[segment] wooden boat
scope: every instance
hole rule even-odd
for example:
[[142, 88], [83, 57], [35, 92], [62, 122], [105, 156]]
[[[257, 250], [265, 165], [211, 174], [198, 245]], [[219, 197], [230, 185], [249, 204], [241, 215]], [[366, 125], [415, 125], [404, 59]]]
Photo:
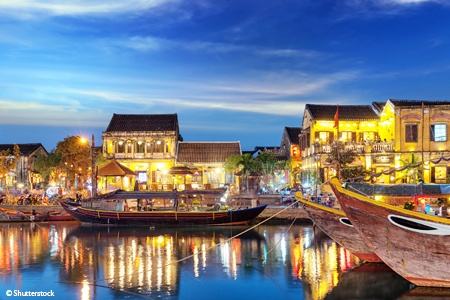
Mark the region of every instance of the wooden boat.
[[49, 217], [49, 213], [32, 212], [22, 211], [3, 208], [0, 208], [0, 222], [34, 222], [47, 221]]
[[51, 211], [50, 213], [49, 211], [48, 220], [49, 222], [60, 221], [75, 221], [75, 219], [69, 214], [57, 212]]
[[383, 262], [367, 245], [353, 227], [343, 211], [326, 206], [301, 199], [296, 199], [302, 204], [301, 207], [305, 210], [309, 217], [319, 228], [340, 245], [359, 258], [368, 262]]
[[[218, 202], [201, 207], [193, 205], [193, 201], [186, 203], [191, 199], [200, 197], [204, 198], [208, 197], [219, 198], [224, 196], [224, 190], [213, 191], [209, 190], [184, 191], [180, 192], [175, 191], [171, 192], [145, 192], [139, 191], [129, 192], [120, 190], [112, 193], [103, 195], [98, 199], [93, 199], [97, 204], [100, 203], [97, 207], [91, 207], [83, 206], [79, 203], [68, 200], [59, 202], [66, 211], [78, 221], [84, 224], [109, 225], [156, 226], [185, 226], [208, 225], [241, 225], [246, 224], [253, 220], [265, 209], [267, 205], [240, 209], [229, 209], [225, 206], [222, 207]], [[158, 206], [153, 205], [140, 210], [140, 209], [125, 211], [118, 205], [125, 202], [129, 204], [129, 200], [137, 202], [148, 202], [155, 203], [156, 202], [163, 203]], [[184, 203], [182, 198], [187, 199]], [[185, 206], [181, 207], [182, 202]]]
[[450, 260], [450, 223], [449, 219], [417, 212], [376, 201], [343, 188], [337, 179], [332, 179], [330, 184], [342, 208], [358, 233], [359, 233], [369, 246], [387, 265], [404, 278], [417, 286], [443, 287], [450, 288], [450, 268], [446, 265]]

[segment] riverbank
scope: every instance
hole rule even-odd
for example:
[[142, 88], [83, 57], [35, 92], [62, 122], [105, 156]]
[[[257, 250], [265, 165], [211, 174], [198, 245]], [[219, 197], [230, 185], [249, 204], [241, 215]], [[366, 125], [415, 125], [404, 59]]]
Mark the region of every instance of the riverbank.
[[[269, 205], [254, 221], [258, 223], [265, 220], [270, 219], [266, 223], [272, 224], [289, 223], [295, 220], [296, 223], [311, 223], [311, 221], [304, 210], [300, 208], [295, 208], [289, 207], [282, 205]], [[56, 213], [60, 213], [63, 215], [68, 215], [61, 206], [57, 205], [31, 205], [33, 206], [25, 205], [2, 205], [3, 208], [33, 213], [33, 209], [37, 213], [45, 213], [49, 212]]]

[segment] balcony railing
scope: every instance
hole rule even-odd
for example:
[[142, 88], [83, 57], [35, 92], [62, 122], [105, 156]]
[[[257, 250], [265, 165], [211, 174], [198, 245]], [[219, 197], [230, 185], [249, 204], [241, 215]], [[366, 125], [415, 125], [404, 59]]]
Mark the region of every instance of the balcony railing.
[[[359, 154], [368, 153], [394, 152], [394, 142], [368, 142], [354, 143], [350, 142], [344, 144], [344, 151], [353, 151]], [[316, 143], [312, 145], [313, 153], [322, 153], [327, 154], [331, 153], [336, 146], [336, 143], [326, 144]]]

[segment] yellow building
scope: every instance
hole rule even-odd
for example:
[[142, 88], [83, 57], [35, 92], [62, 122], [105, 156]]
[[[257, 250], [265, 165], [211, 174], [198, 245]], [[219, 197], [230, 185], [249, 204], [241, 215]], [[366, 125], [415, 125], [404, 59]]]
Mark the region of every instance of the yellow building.
[[[172, 184], [172, 177], [169, 173], [170, 168], [174, 166], [175, 162], [177, 142], [181, 139], [179, 132], [178, 118], [176, 114], [114, 114], [106, 130], [102, 134], [102, 151], [104, 156], [108, 159], [114, 159], [135, 172], [140, 189], [162, 190]], [[114, 178], [109, 178], [110, 182], [98, 186], [100, 190], [104, 187], [114, 188], [116, 183]], [[134, 183], [131, 179], [130, 182], [121, 183], [125, 188], [130, 189], [134, 188]]]
[[[450, 141], [448, 139], [448, 131], [450, 120], [450, 101], [395, 100], [390, 98], [387, 102], [380, 116], [380, 136], [392, 137], [395, 143], [395, 162], [392, 166], [398, 168], [406, 163], [419, 162], [424, 162], [416, 171], [423, 180], [428, 183], [447, 183], [450, 172], [448, 165]], [[410, 175], [404, 172], [395, 174], [396, 182], [409, 182], [414, 183]]]
[[[352, 150], [359, 155], [349, 166], [362, 166], [373, 176], [364, 178], [367, 182], [388, 184], [403, 183], [417, 183], [421, 180], [428, 183], [446, 183], [450, 174], [450, 169], [447, 162], [450, 158], [448, 149], [450, 144], [447, 137], [448, 125], [450, 121], [450, 101], [397, 100], [389, 99], [386, 103], [374, 102], [370, 105], [321, 105], [307, 104], [305, 107], [300, 138], [300, 146], [302, 153], [302, 182], [319, 184], [328, 180], [332, 177], [338, 175], [337, 161], [330, 161], [331, 153], [340, 143], [341, 151]], [[413, 168], [403, 169], [412, 164]]]
[[177, 114], [136, 114], [130, 115], [114, 114], [106, 130], [102, 135], [102, 153], [107, 159], [114, 160], [135, 172], [135, 178], [128, 176], [112, 176], [104, 177], [99, 183], [99, 190], [122, 188], [130, 190], [135, 188], [135, 180], [140, 190], [173, 190], [216, 188], [233, 184], [235, 179], [233, 174], [227, 173], [224, 168], [225, 160], [231, 155], [242, 155], [240, 142], [183, 142], [180, 134]]

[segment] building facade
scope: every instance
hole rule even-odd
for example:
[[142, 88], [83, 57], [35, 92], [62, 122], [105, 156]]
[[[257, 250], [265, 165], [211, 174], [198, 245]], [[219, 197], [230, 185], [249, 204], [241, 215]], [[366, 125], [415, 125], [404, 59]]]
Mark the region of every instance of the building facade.
[[191, 170], [191, 174], [175, 176], [176, 183], [183, 183], [185, 179], [188, 188], [201, 189], [218, 188], [227, 185], [236, 189], [238, 183], [233, 172], [230, 172], [225, 169], [225, 163], [228, 157], [232, 156], [242, 155], [240, 142], [178, 142], [177, 158], [176, 161], [177, 165], [187, 166]]
[[[124, 115], [114, 114], [106, 130], [102, 135], [102, 151], [105, 158], [114, 160], [135, 172], [137, 184], [140, 190], [204, 189], [220, 187], [227, 184], [236, 183], [233, 175], [226, 172], [223, 165], [230, 155], [241, 155], [240, 142], [183, 142], [179, 129], [177, 114]], [[113, 188], [120, 184], [122, 188], [129, 189], [135, 188], [133, 179], [110, 176], [101, 179], [98, 185], [100, 192], [107, 188]]]
[[[137, 114], [133, 115], [127, 114], [114, 114], [106, 130], [102, 134], [102, 151], [104, 156], [108, 159], [113, 159], [136, 172], [136, 176], [140, 189], [162, 190], [167, 189], [172, 182], [172, 178], [168, 172], [175, 163], [177, 142], [183, 139], [179, 132], [179, 127], [177, 114]], [[99, 190], [107, 186], [114, 186], [116, 182], [100, 182], [98, 185]], [[123, 186], [128, 189], [132, 188], [133, 182], [124, 182]], [[110, 178], [109, 181], [114, 181], [114, 178]]]
[[[20, 157], [16, 165], [16, 168], [9, 173], [4, 175], [5, 179], [0, 181], [6, 186], [0, 187], [3, 189], [7, 187], [18, 189], [29, 190], [34, 189], [40, 186], [42, 178], [35, 169], [34, 166], [36, 159], [39, 155], [48, 155], [47, 151], [41, 143], [31, 143], [27, 144], [17, 144], [20, 150]], [[12, 155], [14, 152], [14, 144], [0, 144], [0, 150], [1, 152], [9, 150]]]
[[448, 183], [450, 178], [450, 169], [448, 165], [450, 143], [448, 139], [448, 129], [450, 121], [450, 101], [397, 100], [389, 99], [386, 103], [374, 102], [370, 105], [318, 105], [306, 104], [304, 113], [299, 143], [302, 154], [302, 182], [307, 184], [313, 182], [315, 176], [321, 184], [334, 176], [339, 176], [338, 172], [337, 163], [330, 160], [333, 149], [340, 147], [341, 151], [353, 151], [357, 153], [357, 157], [348, 167], [362, 166], [370, 175], [363, 178], [365, 182], [390, 184], [403, 183], [416, 183], [421, 180], [430, 183]]

